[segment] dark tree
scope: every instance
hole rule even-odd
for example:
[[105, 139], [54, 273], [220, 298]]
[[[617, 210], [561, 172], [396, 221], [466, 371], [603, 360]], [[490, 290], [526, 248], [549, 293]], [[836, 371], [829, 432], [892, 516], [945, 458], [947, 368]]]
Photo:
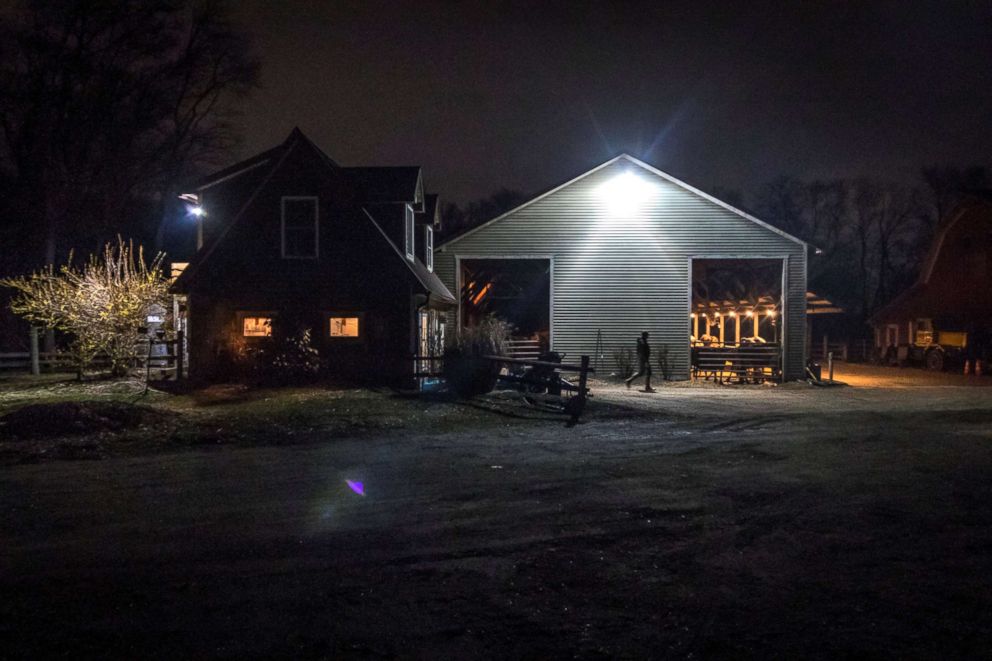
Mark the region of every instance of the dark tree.
[[5, 203], [5, 235], [17, 237], [22, 262], [2, 265], [9, 272], [59, 260], [73, 245], [94, 245], [117, 231], [132, 236], [146, 232], [161, 241], [163, 219], [178, 181], [205, 164], [212, 163], [234, 140], [231, 122], [234, 99], [249, 92], [256, 83], [258, 68], [245, 39], [228, 23], [223, 3], [181, 0], [31, 0], [23, 2], [4, 29], [0, 59], [0, 158], [10, 194]]
[[452, 203], [445, 204], [442, 209], [442, 225], [445, 237], [451, 237], [477, 226], [513, 209], [526, 201], [529, 197], [518, 191], [505, 188], [500, 188], [492, 194], [484, 198], [469, 203], [464, 209]]

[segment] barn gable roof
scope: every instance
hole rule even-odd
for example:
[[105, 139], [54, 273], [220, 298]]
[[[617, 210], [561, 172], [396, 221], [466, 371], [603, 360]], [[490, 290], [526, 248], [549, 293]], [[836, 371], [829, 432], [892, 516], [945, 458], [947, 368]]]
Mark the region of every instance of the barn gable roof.
[[[992, 191], [984, 190], [976, 190], [965, 193], [963, 198], [944, 218], [940, 220], [919, 274], [915, 282], [871, 315], [870, 322], [876, 324], [881, 323], [888, 319], [918, 314], [922, 316], [929, 316], [966, 311], [972, 303], [978, 308], [982, 308], [986, 305], [982, 298], [969, 295], [965, 296], [965, 301], [958, 300], [942, 288], [935, 289], [931, 285], [931, 279], [937, 265], [940, 261], [946, 238], [953, 228], [969, 214], [992, 210]], [[962, 288], [958, 293], [966, 291]]]
[[578, 176], [573, 178], [538, 195], [524, 203], [488, 221], [466, 231], [446, 241], [438, 247], [444, 248], [469, 236], [589, 176], [620, 161], [626, 161], [691, 193], [723, 208], [745, 219], [800, 245], [805, 248], [809, 245], [800, 239], [784, 231], [702, 191], [628, 154], [623, 153]]

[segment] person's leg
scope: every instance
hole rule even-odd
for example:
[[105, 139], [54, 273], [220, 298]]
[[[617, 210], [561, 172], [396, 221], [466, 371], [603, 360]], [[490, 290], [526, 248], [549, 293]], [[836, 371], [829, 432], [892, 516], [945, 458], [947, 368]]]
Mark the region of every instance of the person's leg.
[[635, 379], [640, 377], [643, 373], [643, 367], [634, 374], [628, 378], [625, 382], [628, 389], [630, 388], [631, 384]]
[[650, 363], [645, 362], [641, 369], [645, 374], [645, 391], [652, 391], [651, 383], [652, 369]]

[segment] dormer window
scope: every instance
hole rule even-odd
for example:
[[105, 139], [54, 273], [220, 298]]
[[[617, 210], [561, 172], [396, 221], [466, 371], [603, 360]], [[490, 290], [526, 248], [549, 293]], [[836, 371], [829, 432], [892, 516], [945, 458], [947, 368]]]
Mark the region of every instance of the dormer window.
[[405, 205], [405, 216], [404, 220], [405, 226], [405, 252], [406, 256], [409, 260], [413, 261], [415, 257], [415, 234], [414, 213], [411, 205]]
[[425, 225], [425, 244], [424, 249], [425, 265], [429, 271], [433, 271], [433, 228], [429, 225]]
[[283, 258], [292, 259], [316, 259], [318, 255], [318, 198], [310, 196], [287, 196], [281, 198], [281, 254]]

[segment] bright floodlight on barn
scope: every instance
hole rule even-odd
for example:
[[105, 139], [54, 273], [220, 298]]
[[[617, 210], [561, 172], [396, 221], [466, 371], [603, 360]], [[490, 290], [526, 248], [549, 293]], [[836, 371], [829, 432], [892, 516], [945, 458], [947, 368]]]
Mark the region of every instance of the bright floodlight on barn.
[[643, 205], [650, 197], [655, 190], [649, 183], [631, 171], [625, 171], [606, 182], [596, 191], [602, 196], [609, 216], [615, 218], [632, 218], [639, 213]]

